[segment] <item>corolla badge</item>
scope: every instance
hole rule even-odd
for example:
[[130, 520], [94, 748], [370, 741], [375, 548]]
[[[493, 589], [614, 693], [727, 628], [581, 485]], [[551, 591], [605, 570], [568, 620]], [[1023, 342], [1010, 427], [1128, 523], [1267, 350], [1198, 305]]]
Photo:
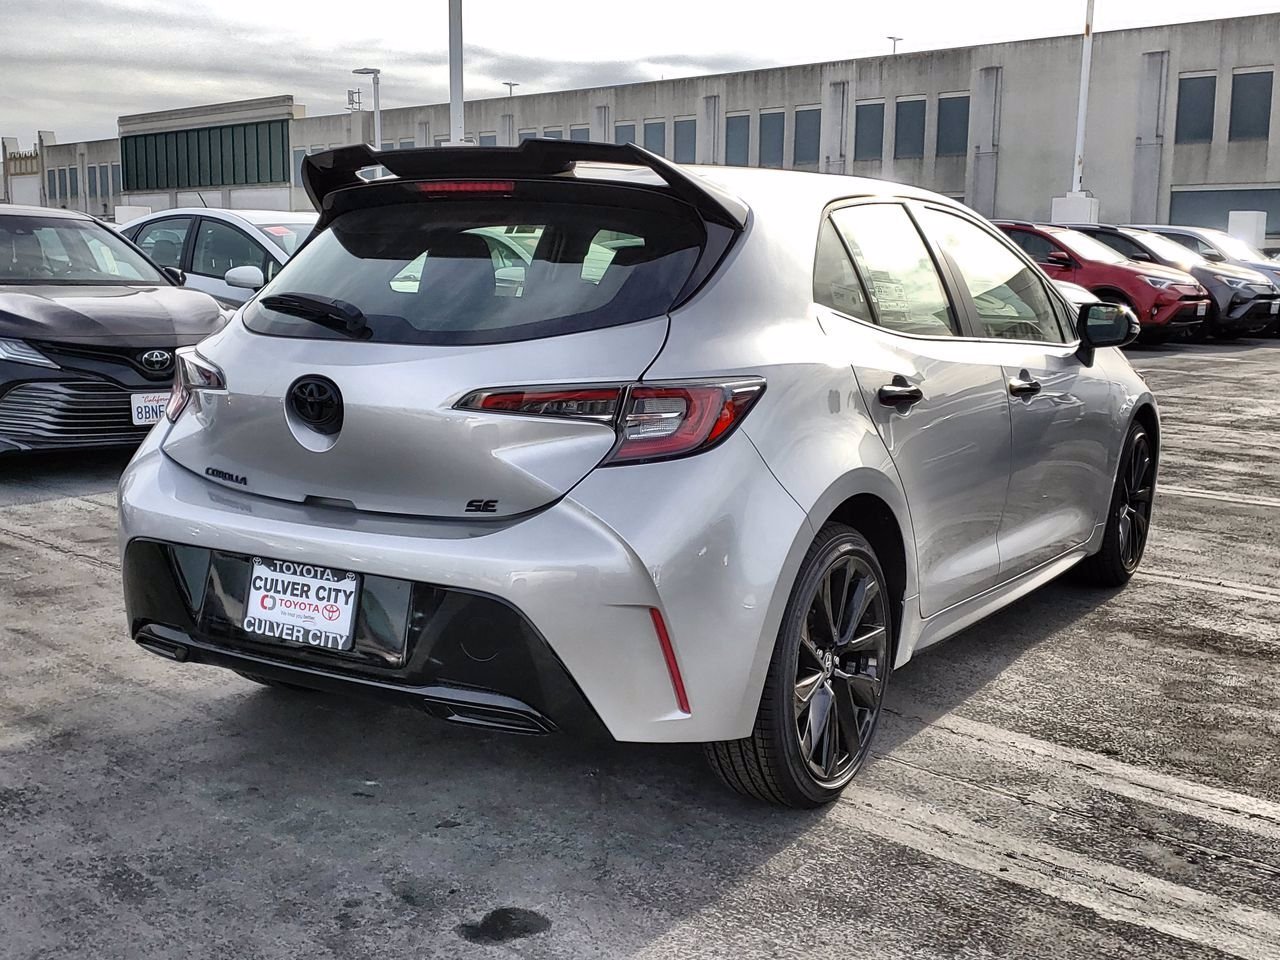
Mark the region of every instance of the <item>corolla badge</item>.
[[170, 351], [158, 349], [143, 352], [139, 357], [139, 361], [144, 368], [153, 372], [162, 372], [170, 368], [173, 363], [173, 355]]

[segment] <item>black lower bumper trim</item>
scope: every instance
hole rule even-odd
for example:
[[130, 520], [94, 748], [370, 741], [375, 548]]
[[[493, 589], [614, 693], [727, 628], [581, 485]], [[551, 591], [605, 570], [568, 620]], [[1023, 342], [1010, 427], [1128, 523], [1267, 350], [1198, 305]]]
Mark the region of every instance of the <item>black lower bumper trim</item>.
[[419, 707], [440, 719], [463, 724], [525, 734], [548, 734], [556, 731], [556, 724], [533, 707], [515, 698], [497, 693], [438, 684], [415, 686], [389, 683], [358, 676], [335, 673], [297, 664], [285, 664], [242, 651], [223, 648], [161, 625], [154, 624], [141, 628], [134, 640], [146, 650], [171, 660], [218, 666], [306, 688]]

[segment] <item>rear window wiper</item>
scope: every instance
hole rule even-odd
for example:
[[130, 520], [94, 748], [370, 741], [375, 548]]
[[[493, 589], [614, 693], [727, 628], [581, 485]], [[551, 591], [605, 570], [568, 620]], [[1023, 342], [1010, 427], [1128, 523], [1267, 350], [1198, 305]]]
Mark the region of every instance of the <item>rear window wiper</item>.
[[356, 339], [367, 339], [371, 334], [364, 314], [358, 307], [346, 301], [314, 294], [300, 293], [282, 293], [265, 296], [260, 302], [262, 306], [268, 309], [309, 320], [334, 331]]

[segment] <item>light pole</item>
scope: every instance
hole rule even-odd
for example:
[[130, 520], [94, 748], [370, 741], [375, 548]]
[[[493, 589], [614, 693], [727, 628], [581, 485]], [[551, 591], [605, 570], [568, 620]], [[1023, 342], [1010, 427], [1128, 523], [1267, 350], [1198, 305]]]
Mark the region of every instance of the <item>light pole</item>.
[[513, 94], [513, 88], [521, 84], [519, 82], [511, 81], [503, 81], [502, 83], [508, 87], [508, 91], [509, 99]]
[[898, 36], [887, 36], [886, 39], [889, 39], [893, 43], [892, 49], [892, 53], [896, 55], [896, 48], [898, 42], [905, 38]]
[[365, 67], [352, 70], [353, 75], [372, 76], [374, 125], [374, 150], [381, 150], [382, 134], [379, 91], [380, 75], [380, 68]]
[[464, 95], [463, 86], [463, 49], [462, 0], [449, 0], [449, 11], [450, 111], [450, 145], [462, 145], [465, 141]]
[[1092, 27], [1094, 11], [1094, 0], [1087, 0], [1085, 25], [1082, 42], [1081, 72], [1078, 98], [1076, 134], [1074, 148], [1072, 182], [1072, 194], [1082, 193], [1085, 136], [1086, 130], [1092, 50]]

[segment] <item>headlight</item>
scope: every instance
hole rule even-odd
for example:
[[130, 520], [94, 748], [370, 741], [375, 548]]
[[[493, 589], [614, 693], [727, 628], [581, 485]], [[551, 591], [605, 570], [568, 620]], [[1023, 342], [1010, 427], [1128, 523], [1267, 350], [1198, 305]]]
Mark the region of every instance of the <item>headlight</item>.
[[198, 355], [194, 347], [186, 347], [175, 351], [176, 371], [171, 394], [166, 406], [166, 415], [170, 422], [176, 422], [186, 407], [193, 393], [206, 390], [224, 390], [226, 385], [225, 377], [219, 368]]
[[1172, 287], [1180, 281], [1165, 278], [1143, 275], [1142, 279], [1151, 286], [1157, 289], [1163, 290]]
[[5, 360], [57, 369], [58, 364], [46, 357], [29, 344], [21, 340], [7, 339], [0, 339], [0, 360]]
[[1242, 290], [1250, 286], [1250, 281], [1247, 279], [1214, 274], [1215, 279], [1223, 283], [1236, 290]]

